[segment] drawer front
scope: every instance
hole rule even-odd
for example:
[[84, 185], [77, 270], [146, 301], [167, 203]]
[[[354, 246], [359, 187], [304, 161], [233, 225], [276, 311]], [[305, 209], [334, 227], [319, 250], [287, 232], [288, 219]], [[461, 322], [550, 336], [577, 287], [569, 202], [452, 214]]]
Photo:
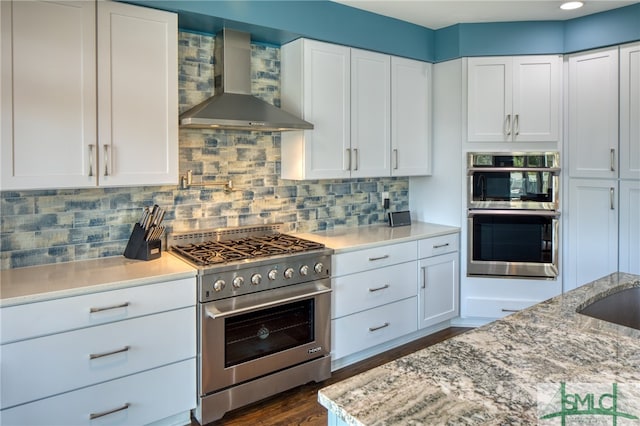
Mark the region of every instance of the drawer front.
[[459, 250], [459, 233], [450, 234], [421, 240], [418, 241], [418, 257], [423, 258], [430, 257], [447, 253], [454, 252]]
[[339, 277], [332, 280], [332, 318], [337, 318], [352, 314], [413, 296], [417, 295], [417, 260], [374, 270]]
[[416, 297], [406, 299], [376, 308], [337, 319], [332, 320], [332, 359], [336, 360], [346, 356], [389, 341], [417, 330], [417, 304]]
[[0, 309], [1, 325], [0, 342], [5, 343], [116, 321], [189, 306], [194, 306], [196, 302], [196, 278], [185, 279], [121, 289], [22, 305], [8, 307]]
[[[0, 413], [1, 424], [12, 425], [40, 425], [44, 426], [93, 425], [129, 426], [147, 424], [194, 408], [196, 404], [196, 371], [195, 358], [119, 379], [5, 410]], [[119, 408], [125, 408], [91, 420], [91, 416], [107, 413]]]
[[177, 310], [34, 339], [22, 341], [1, 346], [1, 388], [6, 391], [1, 392], [1, 407], [5, 408], [131, 374], [196, 356], [196, 328], [195, 307]]
[[500, 318], [529, 307], [540, 302], [540, 300], [524, 299], [505, 299], [483, 298], [466, 298], [466, 310], [462, 313], [466, 317], [496, 318]]
[[333, 276], [339, 276], [406, 262], [417, 259], [417, 243], [414, 241], [403, 243], [389, 245], [339, 254], [333, 256]]

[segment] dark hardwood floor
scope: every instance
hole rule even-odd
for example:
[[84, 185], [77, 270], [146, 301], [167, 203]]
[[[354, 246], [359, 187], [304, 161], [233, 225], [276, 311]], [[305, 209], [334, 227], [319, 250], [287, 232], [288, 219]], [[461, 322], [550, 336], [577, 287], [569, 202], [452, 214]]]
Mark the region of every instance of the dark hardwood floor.
[[[319, 389], [414, 352], [423, 348], [430, 346], [467, 331], [469, 328], [454, 327], [446, 329], [431, 335], [393, 349], [368, 359], [333, 372], [332, 377], [324, 382], [306, 384], [253, 404], [227, 413], [223, 418], [205, 426], [231, 425], [250, 425], [271, 426], [282, 425], [327, 426], [327, 416], [326, 409], [317, 402], [317, 393]], [[192, 426], [198, 426], [197, 422], [193, 419]]]

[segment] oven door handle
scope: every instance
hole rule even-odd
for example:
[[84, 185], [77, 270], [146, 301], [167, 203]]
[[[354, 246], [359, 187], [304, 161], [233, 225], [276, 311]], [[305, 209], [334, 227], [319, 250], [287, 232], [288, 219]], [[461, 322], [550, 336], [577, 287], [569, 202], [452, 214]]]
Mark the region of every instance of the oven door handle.
[[279, 288], [258, 293], [252, 293], [248, 304], [237, 298], [224, 299], [219, 301], [208, 302], [204, 306], [204, 310], [207, 316], [212, 319], [217, 319], [272, 307], [311, 298], [331, 292], [331, 288], [326, 286], [321, 283], [312, 283], [308, 284]]
[[521, 210], [517, 209], [507, 210], [481, 209], [470, 209], [468, 212], [468, 217], [472, 217], [480, 215], [515, 215], [532, 216], [559, 217], [561, 214], [557, 211], [548, 210], [550, 211], [542, 210]]

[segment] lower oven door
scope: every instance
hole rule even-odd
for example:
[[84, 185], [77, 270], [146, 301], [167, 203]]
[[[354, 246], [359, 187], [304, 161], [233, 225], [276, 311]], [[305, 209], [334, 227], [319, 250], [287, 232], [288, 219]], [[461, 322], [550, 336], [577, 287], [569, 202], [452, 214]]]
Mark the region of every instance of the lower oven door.
[[200, 335], [199, 384], [201, 396], [287, 368], [313, 360], [330, 354], [330, 281], [326, 279], [306, 284], [295, 285], [201, 304], [199, 317]]
[[555, 211], [521, 210], [468, 210], [468, 235], [467, 276], [493, 276], [555, 278], [559, 275], [558, 257], [559, 247], [559, 213]]

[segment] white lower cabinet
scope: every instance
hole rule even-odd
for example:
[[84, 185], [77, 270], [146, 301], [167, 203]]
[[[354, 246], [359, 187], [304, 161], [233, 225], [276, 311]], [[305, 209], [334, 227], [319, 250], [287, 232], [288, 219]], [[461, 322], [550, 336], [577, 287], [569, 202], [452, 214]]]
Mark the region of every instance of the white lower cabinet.
[[335, 360], [389, 341], [412, 332], [416, 331], [417, 313], [416, 296], [344, 317], [332, 320], [332, 355]]
[[455, 252], [420, 260], [419, 265], [421, 273], [418, 303], [419, 311], [419, 328], [428, 327], [458, 316], [459, 312], [459, 252]]
[[619, 242], [619, 262], [618, 271], [636, 274], [640, 274], [640, 181], [620, 181], [620, 199], [619, 203], [620, 207]]
[[194, 395], [196, 371], [195, 359], [188, 360], [103, 383], [8, 409], [0, 412], [0, 424], [7, 425], [68, 426], [73, 425], [103, 425], [126, 426], [147, 424], [170, 417], [194, 405]]
[[3, 331], [13, 330], [2, 341], [0, 348], [0, 379], [1, 383], [0, 416], [2, 424], [65, 425], [96, 424], [124, 425], [153, 423], [176, 415], [188, 424], [190, 410], [195, 407], [196, 393], [195, 359], [196, 355], [196, 282], [190, 278], [7, 307], [0, 309]]

